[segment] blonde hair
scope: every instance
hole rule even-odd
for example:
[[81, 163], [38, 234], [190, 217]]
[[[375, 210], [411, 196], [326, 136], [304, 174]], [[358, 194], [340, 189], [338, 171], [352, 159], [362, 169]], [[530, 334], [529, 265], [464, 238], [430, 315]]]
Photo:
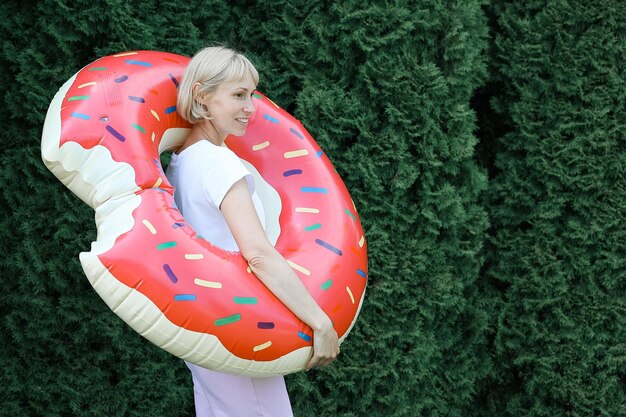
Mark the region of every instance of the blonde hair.
[[[205, 106], [199, 102], [207, 95], [214, 92], [224, 82], [243, 80], [248, 74], [252, 76], [254, 83], [258, 85], [259, 77], [256, 67], [242, 54], [229, 48], [221, 46], [214, 46], [204, 48], [196, 53], [189, 63], [184, 72], [179, 88], [177, 99], [177, 110], [182, 118], [193, 124], [198, 123], [210, 117]], [[195, 84], [199, 82], [199, 87], [194, 89]]]

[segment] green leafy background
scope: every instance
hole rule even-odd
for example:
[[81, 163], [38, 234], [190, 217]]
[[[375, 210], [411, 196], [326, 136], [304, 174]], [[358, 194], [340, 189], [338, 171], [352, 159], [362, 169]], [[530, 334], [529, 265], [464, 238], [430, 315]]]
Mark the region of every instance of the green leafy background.
[[348, 186], [361, 216], [369, 246], [369, 285], [361, 315], [333, 367], [286, 377], [296, 416], [494, 416], [573, 417], [626, 415], [626, 3], [620, 0], [489, 1], [485, 0], [202, 1], [28, 0], [0, 3], [0, 127], [0, 250], [2, 294], [0, 301], [0, 417], [8, 416], [194, 416], [191, 378], [183, 362], [147, 342], [110, 311], [85, 279], [77, 257], [95, 238], [94, 214], [47, 171], [40, 159], [41, 129], [50, 100], [66, 79], [97, 57], [128, 50], [151, 49], [191, 55], [206, 44], [223, 43], [244, 51], [261, 71], [260, 90], [303, 122], [328, 155]]

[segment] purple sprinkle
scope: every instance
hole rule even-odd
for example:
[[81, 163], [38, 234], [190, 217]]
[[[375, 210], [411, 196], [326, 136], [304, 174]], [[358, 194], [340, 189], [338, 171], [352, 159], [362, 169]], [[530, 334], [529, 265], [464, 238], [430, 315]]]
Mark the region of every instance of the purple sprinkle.
[[172, 228], [176, 229], [182, 227], [186, 226], [185, 225], [185, 223], [179, 222], [175, 222], [172, 226]]
[[114, 136], [114, 137], [122, 142], [126, 141], [125, 140], [125, 137], [122, 135], [112, 127], [109, 125], [107, 125], [105, 129]]
[[258, 322], [257, 327], [260, 329], [273, 329], [275, 326], [276, 325], [272, 322]]
[[319, 239], [316, 239], [315, 242], [321, 246], [331, 251], [340, 256], [342, 256], [342, 251], [339, 249]]
[[302, 174], [303, 171], [300, 169], [292, 169], [294, 170], [289, 170], [284, 172], [283, 175], [284, 177], [288, 177], [289, 176]]
[[169, 73], [169, 76], [171, 80], [172, 80], [178, 90], [179, 87], [179, 84], [177, 80], [172, 73]]
[[114, 82], [119, 83], [123, 82], [127, 80], [128, 80], [128, 76], [126, 75], [123, 76], [118, 78], [114, 80]]
[[298, 138], [303, 139], [304, 139], [303, 135], [295, 129], [294, 128], [290, 128], [290, 132], [297, 136]]
[[133, 101], [141, 103], [145, 103], [145, 99], [141, 97], [132, 96], [128, 96], [128, 98], [132, 101]]
[[176, 276], [173, 272], [171, 268], [168, 264], [164, 264], [163, 267], [163, 268], [171, 282], [173, 283], [177, 283], [178, 282], [178, 278]]

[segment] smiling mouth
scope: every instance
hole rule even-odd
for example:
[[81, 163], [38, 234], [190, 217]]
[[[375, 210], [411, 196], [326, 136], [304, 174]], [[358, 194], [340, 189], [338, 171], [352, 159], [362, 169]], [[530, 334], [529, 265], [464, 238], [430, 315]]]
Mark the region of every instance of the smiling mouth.
[[247, 118], [236, 118], [235, 120], [239, 122], [241, 124], [245, 126], [247, 126], [249, 121], [249, 119]]

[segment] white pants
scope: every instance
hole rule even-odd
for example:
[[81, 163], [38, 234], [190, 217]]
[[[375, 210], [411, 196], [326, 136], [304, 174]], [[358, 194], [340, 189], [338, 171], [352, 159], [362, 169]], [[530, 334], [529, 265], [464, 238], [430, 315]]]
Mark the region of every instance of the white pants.
[[291, 406], [283, 377], [279, 376], [264, 378], [255, 378], [247, 376], [236, 376], [209, 370], [190, 363], [185, 362], [191, 371], [193, 379], [196, 417], [293, 417]]

